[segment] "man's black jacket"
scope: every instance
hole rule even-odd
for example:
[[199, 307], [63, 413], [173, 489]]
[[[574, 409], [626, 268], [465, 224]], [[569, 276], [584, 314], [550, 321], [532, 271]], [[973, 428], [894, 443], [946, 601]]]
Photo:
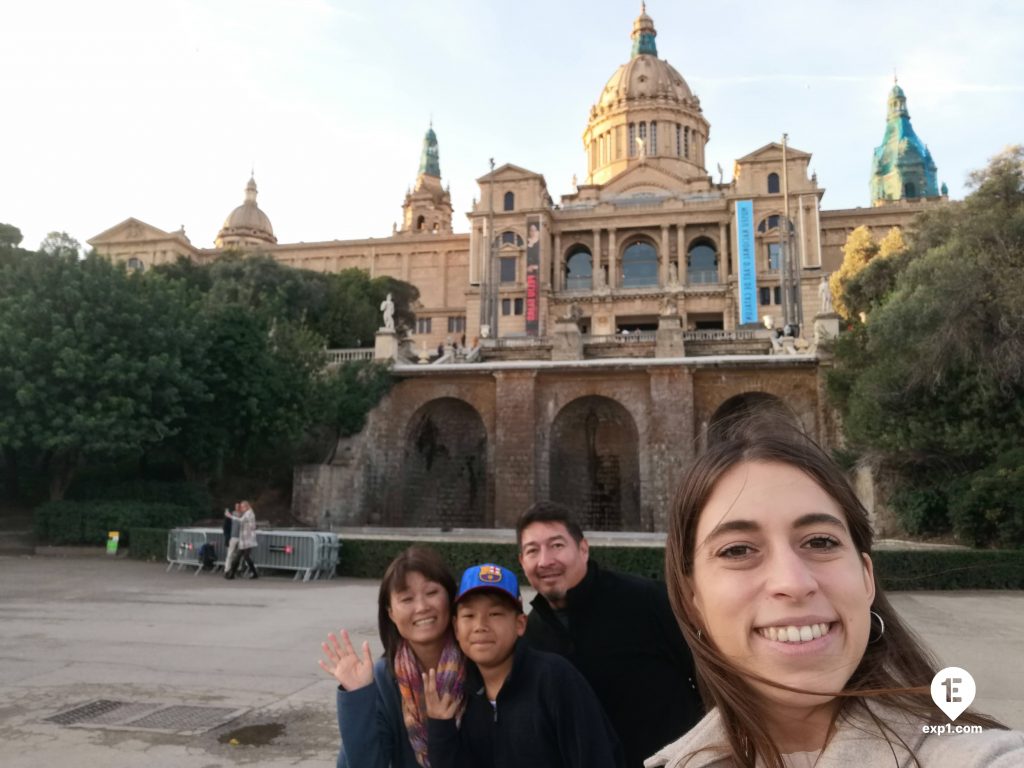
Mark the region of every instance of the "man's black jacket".
[[667, 744], [679, 738], [701, 719], [704, 710], [696, 687], [693, 660], [672, 613], [664, 583], [604, 570], [590, 559], [584, 581], [568, 591], [564, 616], [568, 621], [568, 628], [540, 594], [533, 601], [524, 640], [533, 648], [565, 656], [582, 673], [595, 692], [622, 743], [628, 768], [641, 768], [643, 761]]
[[584, 679], [565, 659], [528, 648], [520, 641], [516, 645], [512, 668], [498, 694], [495, 708], [488, 700], [478, 671], [471, 662], [467, 662], [466, 707], [458, 730], [454, 720], [428, 720], [429, 757], [433, 768], [623, 768], [624, 762], [621, 747], [600, 705]]

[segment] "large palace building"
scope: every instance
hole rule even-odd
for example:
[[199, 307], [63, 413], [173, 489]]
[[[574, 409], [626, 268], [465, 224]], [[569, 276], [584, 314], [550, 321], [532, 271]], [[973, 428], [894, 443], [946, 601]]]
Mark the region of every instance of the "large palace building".
[[[181, 231], [166, 232], [131, 217], [88, 241], [99, 252], [139, 270], [185, 257], [205, 263], [228, 249], [257, 250], [291, 266], [332, 273], [353, 267], [411, 282], [419, 289], [413, 345], [431, 350], [451, 339], [478, 351], [475, 364], [396, 369], [402, 380], [372, 420], [353, 467], [315, 468], [296, 483], [298, 513], [322, 524], [324, 515], [352, 524], [513, 525], [517, 512], [536, 499], [556, 498], [576, 506], [587, 527], [661, 530], [679, 467], [698, 450], [703, 428], [726, 401], [755, 392], [782, 398], [825, 443], [834, 438], [813, 346], [815, 320], [832, 311], [823, 278], [839, 267], [847, 234], [863, 224], [879, 236], [947, 196], [938, 186], [935, 162], [910, 125], [904, 92], [897, 84], [890, 93], [884, 138], [871, 159], [871, 207], [823, 211], [822, 194], [807, 152], [773, 140], [735, 160], [733, 180], [716, 184], [704, 162], [712, 125], [683, 76], [657, 53], [655, 24], [644, 9], [632, 25], [630, 57], [609, 76], [590, 109], [582, 135], [588, 171], [573, 193], [553, 201], [542, 174], [509, 163], [480, 175], [467, 233], [453, 233], [451, 197], [442, 182], [436, 134], [426, 132], [418, 175], [403, 204], [402, 222], [389, 237], [309, 243], [279, 243], [257, 200], [256, 181], [249, 179], [242, 204], [229, 213], [212, 248], [196, 248]], [[787, 325], [794, 334], [785, 355], [769, 329]]]
[[[633, 22], [630, 58], [607, 79], [590, 110], [582, 137], [588, 173], [573, 193], [553, 202], [543, 175], [509, 163], [480, 176], [468, 234], [453, 233], [451, 197], [442, 184], [436, 132], [427, 131], [416, 183], [404, 199], [402, 222], [389, 237], [327, 242], [278, 243], [268, 215], [258, 207], [256, 181], [250, 177], [242, 204], [228, 214], [212, 248], [197, 248], [181, 231], [167, 232], [131, 217], [88, 241], [99, 252], [140, 270], [182, 257], [210, 261], [227, 248], [257, 249], [286, 264], [323, 272], [355, 267], [411, 282], [421, 290], [415, 341], [434, 348], [449, 336], [475, 338], [545, 337], [574, 304], [585, 335], [604, 336], [627, 330], [653, 330], [666, 298], [675, 302], [685, 330], [733, 330], [748, 323], [810, 320], [818, 309], [820, 277], [838, 268], [845, 239], [855, 226], [866, 225], [881, 234], [893, 225], [903, 225], [932, 200], [940, 199], [934, 161], [911, 127], [903, 90], [893, 87], [883, 143], [874, 152], [870, 185], [873, 208], [821, 210], [824, 189], [809, 171], [810, 153], [772, 141], [735, 160], [733, 181], [716, 184], [704, 164], [712, 126], [684, 77], [657, 53], [655, 23], [645, 11]], [[753, 262], [753, 278], [745, 288], [756, 299], [755, 318], [741, 315], [741, 251]], [[788, 297], [781, 290], [787, 279], [801, 290]]]

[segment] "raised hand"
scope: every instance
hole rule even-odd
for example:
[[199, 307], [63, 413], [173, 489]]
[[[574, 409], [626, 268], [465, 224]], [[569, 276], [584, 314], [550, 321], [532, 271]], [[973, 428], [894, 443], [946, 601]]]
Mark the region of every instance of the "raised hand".
[[362, 644], [362, 656], [358, 655], [352, 646], [347, 630], [341, 630], [341, 643], [335, 634], [329, 633], [327, 642], [322, 643], [322, 650], [326, 660], [319, 660], [319, 666], [326, 672], [335, 678], [344, 689], [349, 691], [364, 687], [373, 682], [373, 665], [368, 642]]
[[427, 714], [429, 718], [445, 720], [451, 719], [455, 716], [458, 706], [457, 700], [447, 691], [442, 697], [438, 694], [435, 668], [422, 675]]

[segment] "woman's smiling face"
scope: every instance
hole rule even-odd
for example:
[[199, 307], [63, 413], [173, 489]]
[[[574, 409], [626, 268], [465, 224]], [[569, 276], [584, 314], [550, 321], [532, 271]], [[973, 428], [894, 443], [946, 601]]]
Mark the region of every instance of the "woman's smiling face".
[[[789, 464], [751, 460], [734, 466], [719, 479], [702, 510], [696, 531], [692, 578], [693, 600], [705, 634], [736, 667], [788, 686], [825, 693], [841, 691], [860, 662], [868, 641], [874, 585], [870, 558], [854, 547], [843, 510], [811, 477]], [[805, 706], [823, 703], [821, 697], [797, 694], [755, 682], [751, 683], [770, 700], [785, 706]]]

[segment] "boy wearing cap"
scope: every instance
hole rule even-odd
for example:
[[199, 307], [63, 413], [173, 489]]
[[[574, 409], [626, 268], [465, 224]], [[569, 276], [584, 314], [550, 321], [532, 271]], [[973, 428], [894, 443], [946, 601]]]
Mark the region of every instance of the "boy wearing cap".
[[449, 695], [438, 697], [433, 670], [423, 678], [428, 718], [428, 752], [432, 768], [475, 768], [489, 766], [530, 766], [536, 768], [622, 768], [622, 750], [596, 698], [583, 676], [563, 657], [530, 649], [518, 641], [525, 631], [526, 621], [515, 574], [500, 566], [487, 563], [466, 569], [454, 605], [454, 632], [467, 659], [466, 701], [460, 724], [456, 722], [456, 706]]

